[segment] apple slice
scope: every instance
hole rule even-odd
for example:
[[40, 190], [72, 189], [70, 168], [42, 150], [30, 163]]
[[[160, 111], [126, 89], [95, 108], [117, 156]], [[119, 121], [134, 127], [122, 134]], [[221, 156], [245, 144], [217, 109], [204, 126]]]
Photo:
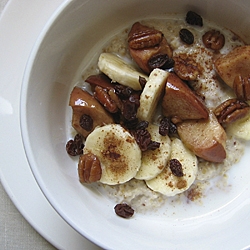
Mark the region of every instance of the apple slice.
[[207, 107], [203, 103], [193, 92], [177, 75], [172, 73], [168, 76], [165, 90], [165, 94], [162, 101], [162, 107], [163, 115], [170, 118], [174, 117], [181, 121], [189, 119], [207, 119], [209, 114]]
[[214, 114], [210, 111], [209, 119], [191, 120], [184, 121], [181, 123], [177, 124], [177, 130], [181, 140], [186, 146], [198, 156], [208, 161], [215, 162], [222, 162], [226, 158], [226, 154], [225, 147], [227, 137], [225, 131], [219, 123], [216, 118]]
[[[87, 92], [82, 89], [78, 87], [74, 87], [74, 88], [71, 93], [69, 104], [72, 108], [73, 112], [72, 117], [72, 125], [75, 130], [86, 138], [94, 129], [95, 127], [104, 125], [114, 123], [114, 121], [112, 117], [95, 98]], [[93, 124], [89, 128], [85, 128], [80, 125], [80, 120], [83, 115], [85, 115], [91, 119]]]
[[133, 24], [128, 35], [129, 52], [132, 58], [143, 71], [148, 74], [154, 69], [149, 66], [149, 60], [154, 56], [161, 55], [165, 55], [171, 59], [173, 54], [172, 50], [162, 32], [151, 27], [145, 26], [138, 22]]
[[240, 75], [241, 77], [249, 76], [250, 72], [250, 45], [245, 45], [247, 46], [243, 46], [237, 47], [226, 55], [224, 56], [219, 57], [215, 62], [215, 67], [217, 71], [217, 72], [223, 81], [229, 86], [233, 88], [233, 85], [235, 77]]

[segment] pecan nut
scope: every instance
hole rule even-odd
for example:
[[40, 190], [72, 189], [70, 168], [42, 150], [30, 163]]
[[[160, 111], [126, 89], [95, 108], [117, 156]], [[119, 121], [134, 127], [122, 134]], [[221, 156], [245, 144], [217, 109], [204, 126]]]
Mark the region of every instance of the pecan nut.
[[250, 100], [250, 75], [243, 77], [240, 75], [239, 75], [235, 77], [233, 85], [233, 89], [238, 99], [245, 101]]
[[209, 31], [208, 31], [202, 36], [202, 40], [206, 48], [209, 48], [215, 50], [219, 50], [223, 47], [225, 43], [225, 39], [224, 35], [219, 32], [221, 31], [211, 30]]
[[128, 43], [130, 48], [133, 49], [143, 49], [153, 47], [159, 45], [163, 38], [163, 33], [153, 28], [148, 27], [143, 25], [138, 22], [137, 22], [135, 23], [134, 23], [128, 36]]
[[199, 76], [201, 71], [200, 67], [192, 57], [186, 54], [179, 54], [179, 56], [177, 56], [173, 57], [174, 61], [175, 61], [174, 68], [174, 72], [183, 80], [196, 80], [198, 76]]
[[229, 124], [235, 122], [235, 121], [244, 117], [247, 115], [250, 109], [250, 107], [246, 102], [236, 99], [229, 99], [219, 105], [215, 110], [214, 113], [216, 116], [220, 124]]
[[118, 110], [118, 108], [115, 102], [110, 96], [107, 90], [99, 86], [96, 86], [95, 89], [94, 96], [105, 108], [105, 109], [111, 113], [116, 113]]
[[90, 183], [99, 181], [101, 179], [102, 171], [101, 165], [99, 160], [97, 156], [91, 153], [87, 153], [89, 154], [84, 154], [80, 156], [78, 166], [78, 171], [79, 179], [81, 183]]

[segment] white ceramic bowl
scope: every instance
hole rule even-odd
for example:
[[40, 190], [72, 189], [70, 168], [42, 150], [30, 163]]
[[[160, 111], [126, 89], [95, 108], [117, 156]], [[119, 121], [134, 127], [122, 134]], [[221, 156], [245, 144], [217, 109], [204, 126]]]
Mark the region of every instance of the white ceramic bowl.
[[[91, 189], [83, 187], [78, 180], [76, 161], [72, 160], [66, 153], [65, 144], [70, 137], [70, 129], [71, 109], [68, 105], [69, 95], [74, 84], [75, 76], [86, 66], [88, 61], [104, 41], [124, 27], [131, 25], [135, 21], [145, 18], [163, 16], [168, 13], [185, 13], [189, 10], [196, 11], [205, 18], [231, 29], [243, 37], [246, 42], [250, 42], [250, 2], [242, 0], [187, 0], [133, 0], [119, 1], [115, 0], [103, 1], [94, 0], [88, 1], [76, 0], [66, 2], [54, 15], [48, 22], [36, 44], [28, 62], [21, 95], [21, 126], [25, 148], [31, 168], [38, 183], [48, 200], [59, 214], [77, 231], [105, 249], [221, 249], [221, 243], [224, 249], [240, 249], [249, 244], [247, 233], [250, 220], [249, 211], [249, 203], [248, 178], [250, 171], [246, 167], [249, 157], [245, 155], [237, 168], [233, 168], [231, 172], [233, 187], [229, 193], [206, 198], [201, 206], [197, 207], [192, 205], [186, 206], [181, 205], [166, 209], [165, 216], [154, 213], [149, 215], [137, 214], [130, 220], [124, 220], [115, 215], [113, 210], [114, 202]], [[85, 65], [81, 64], [84, 58]]]

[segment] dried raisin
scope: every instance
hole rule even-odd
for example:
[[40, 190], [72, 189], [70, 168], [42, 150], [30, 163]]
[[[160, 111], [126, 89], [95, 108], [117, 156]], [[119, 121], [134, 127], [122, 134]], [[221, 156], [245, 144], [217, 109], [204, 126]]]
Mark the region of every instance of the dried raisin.
[[203, 20], [202, 17], [198, 14], [192, 11], [188, 11], [186, 15], [186, 21], [188, 24], [201, 26], [202, 28], [203, 24]]
[[181, 29], [179, 32], [180, 39], [185, 43], [189, 45], [193, 44], [194, 40], [194, 36], [191, 31], [190, 31], [187, 29]]
[[83, 114], [80, 118], [80, 126], [87, 131], [91, 131], [93, 128], [93, 120], [89, 115], [85, 114]]
[[176, 159], [171, 159], [170, 162], [170, 168], [173, 174], [174, 175], [178, 177], [181, 177], [185, 174], [183, 174], [182, 164]]
[[171, 58], [166, 54], [158, 54], [153, 56], [149, 59], [148, 64], [149, 68], [152, 70], [156, 68], [165, 69], [169, 69], [173, 67], [174, 65], [174, 60]]
[[114, 207], [115, 213], [119, 216], [124, 218], [128, 218], [132, 217], [134, 213], [134, 209], [133, 209], [128, 205], [124, 203], [122, 204], [118, 204]]

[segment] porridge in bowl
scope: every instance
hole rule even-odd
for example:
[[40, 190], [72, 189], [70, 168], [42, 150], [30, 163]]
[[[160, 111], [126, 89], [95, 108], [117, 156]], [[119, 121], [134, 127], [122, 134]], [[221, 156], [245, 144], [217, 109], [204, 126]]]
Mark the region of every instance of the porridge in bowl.
[[[116, 213], [123, 217], [131, 217], [134, 211], [141, 212], [160, 207], [169, 202], [200, 202], [211, 185], [217, 186], [226, 184], [228, 170], [241, 159], [244, 152], [244, 142], [250, 139], [248, 131], [250, 127], [249, 114], [250, 86], [248, 67], [250, 62], [250, 49], [235, 33], [205, 20], [195, 12], [189, 11], [186, 16], [170, 15], [163, 19], [147, 19], [138, 21], [126, 28], [103, 45], [102, 52], [94, 57], [92, 63], [81, 75], [71, 93], [70, 104], [73, 113], [72, 120], [72, 138], [67, 143], [66, 148], [71, 157], [79, 157], [78, 170], [80, 182], [99, 190], [114, 200]], [[216, 183], [219, 176], [220, 183]]]

